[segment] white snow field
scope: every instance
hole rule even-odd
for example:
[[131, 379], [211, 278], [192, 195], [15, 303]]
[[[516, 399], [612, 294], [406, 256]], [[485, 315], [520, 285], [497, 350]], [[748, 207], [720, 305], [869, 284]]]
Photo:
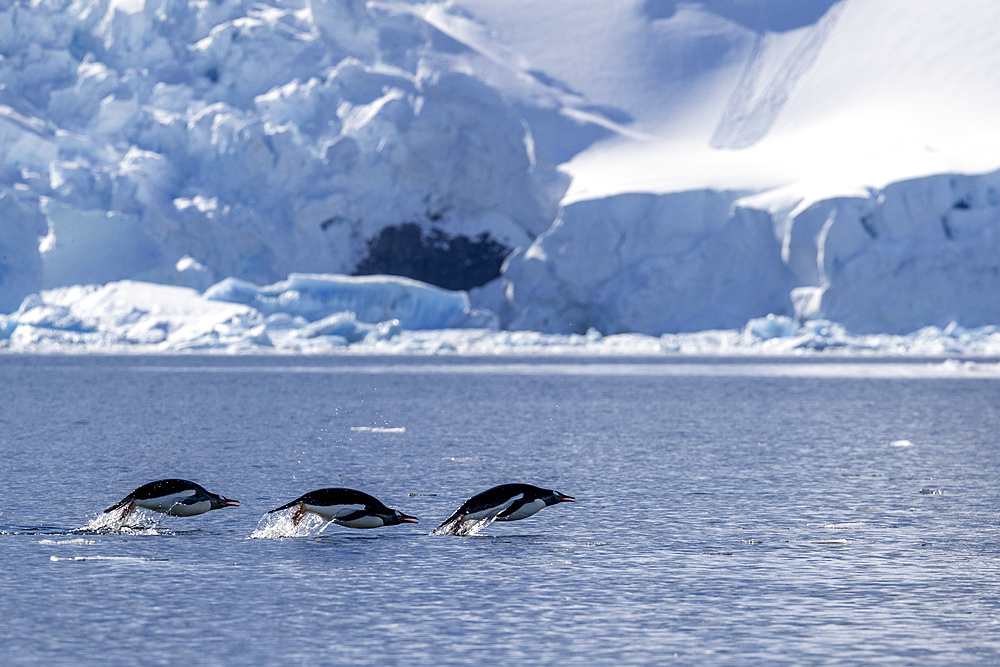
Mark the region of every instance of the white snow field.
[[[361, 0], [25, 0], [0, 7], [0, 314], [0, 350], [437, 351], [775, 353], [820, 349], [885, 354], [1000, 354], [1000, 124], [1000, 5], [992, 0], [625, 0], [617, 1]], [[407, 224], [418, 227], [445, 274], [464, 270], [451, 250], [485, 238], [506, 257], [485, 285], [446, 289], [408, 278], [349, 275], [378, 264], [379, 239]], [[391, 242], [389, 256], [416, 260]]]

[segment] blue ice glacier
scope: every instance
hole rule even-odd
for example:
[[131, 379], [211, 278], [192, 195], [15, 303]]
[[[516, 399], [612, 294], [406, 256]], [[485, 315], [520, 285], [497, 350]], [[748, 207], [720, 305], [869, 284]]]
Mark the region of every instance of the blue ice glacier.
[[244, 280], [228, 278], [209, 288], [204, 294], [207, 299], [248, 305], [266, 317], [281, 314], [299, 318], [314, 323], [339, 314], [352, 313], [358, 321], [373, 324], [397, 319], [404, 329], [415, 330], [461, 328], [498, 328], [497, 317], [488, 311], [471, 308], [467, 292], [445, 290], [415, 280], [385, 276], [350, 276], [327, 274], [291, 274], [287, 279], [267, 286], [259, 286]]

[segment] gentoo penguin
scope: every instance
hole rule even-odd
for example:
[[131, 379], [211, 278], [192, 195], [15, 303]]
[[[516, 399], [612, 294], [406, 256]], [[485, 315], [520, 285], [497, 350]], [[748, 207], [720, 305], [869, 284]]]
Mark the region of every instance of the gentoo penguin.
[[343, 488], [324, 488], [307, 493], [284, 505], [267, 513], [271, 513], [295, 507], [296, 509], [292, 517], [293, 522], [296, 526], [308, 513], [313, 513], [328, 521], [347, 527], [362, 529], [396, 525], [406, 522], [418, 523], [418, 518], [389, 508], [371, 495], [355, 490]]
[[460, 528], [465, 522], [489, 519], [500, 521], [511, 521], [523, 519], [532, 515], [547, 506], [563, 502], [574, 502], [576, 498], [551, 490], [546, 490], [533, 485], [518, 483], [511, 483], [497, 486], [475, 495], [468, 500], [445, 521], [438, 528]]
[[165, 479], [148, 483], [139, 487], [117, 503], [103, 512], [107, 513], [125, 507], [121, 517], [123, 520], [129, 516], [136, 506], [174, 516], [192, 516], [229, 506], [239, 506], [238, 502], [210, 492], [196, 483], [179, 479]]

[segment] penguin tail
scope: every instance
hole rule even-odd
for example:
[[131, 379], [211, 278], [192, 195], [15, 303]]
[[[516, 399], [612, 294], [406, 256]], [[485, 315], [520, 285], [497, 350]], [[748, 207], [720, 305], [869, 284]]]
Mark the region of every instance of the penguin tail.
[[451, 524], [456, 523], [460, 521], [464, 515], [457, 511], [447, 519], [438, 526], [438, 530]]
[[103, 513], [109, 513], [119, 509], [131, 502], [133, 498], [130, 494], [114, 505], [104, 510]]
[[295, 500], [282, 506], [268, 511], [267, 513], [272, 513], [277, 512], [288, 509], [295, 506], [299, 504], [299, 500]]

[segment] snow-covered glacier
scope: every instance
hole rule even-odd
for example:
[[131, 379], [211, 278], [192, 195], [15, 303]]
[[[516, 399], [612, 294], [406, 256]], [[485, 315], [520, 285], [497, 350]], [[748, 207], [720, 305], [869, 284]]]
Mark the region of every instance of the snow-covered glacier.
[[857, 0], [631, 0], [619, 3], [511, 0], [293, 0], [289, 2], [154, 0], [34, 0], [6, 4], [0, 10], [0, 308], [0, 346], [18, 350], [136, 346], [152, 349], [315, 350], [346, 346], [385, 350], [517, 348], [697, 351], [838, 349], [992, 353], [1000, 312], [1000, 131], [990, 114], [1000, 103], [1000, 10], [993, 0], [886, 0], [874, 3]]
[[[365, 255], [368, 242], [387, 226], [415, 223], [471, 238], [485, 233], [507, 248], [522, 245], [549, 226], [566, 181], [552, 167], [533, 163], [527, 126], [497, 90], [457, 68], [431, 66], [437, 52], [454, 48], [447, 39], [410, 11], [342, 1], [308, 3], [182, 2], [174, 0], [69, 2], [51, 0], [16, 4], [0, 12], [0, 31], [6, 52], [0, 77], [0, 140], [7, 156], [4, 189], [25, 214], [4, 221], [24, 236], [38, 231], [39, 214], [46, 225], [40, 248], [19, 247], [18, 256], [38, 255], [43, 267], [32, 282], [3, 283], [4, 307], [15, 306], [27, 291], [78, 283], [100, 283], [127, 278], [204, 287], [226, 276], [269, 283], [295, 272], [351, 272]], [[176, 262], [185, 258], [200, 271], [179, 271]]]

